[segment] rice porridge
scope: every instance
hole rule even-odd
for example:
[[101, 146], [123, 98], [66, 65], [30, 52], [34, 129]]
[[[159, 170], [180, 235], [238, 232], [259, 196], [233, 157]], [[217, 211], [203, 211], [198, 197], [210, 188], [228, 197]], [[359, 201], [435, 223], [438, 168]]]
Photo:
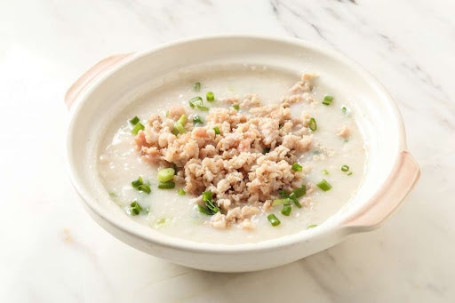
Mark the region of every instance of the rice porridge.
[[117, 117], [107, 129], [99, 150], [98, 169], [101, 179], [113, 202], [124, 209], [126, 216], [170, 236], [201, 242], [233, 244], [263, 241], [315, 228], [335, 213], [356, 194], [364, 175], [366, 156], [363, 138], [355, 119], [356, 113], [340, 92], [332, 91], [322, 78], [308, 73], [301, 76], [271, 68], [245, 67], [201, 74], [168, 83], [136, 100]]

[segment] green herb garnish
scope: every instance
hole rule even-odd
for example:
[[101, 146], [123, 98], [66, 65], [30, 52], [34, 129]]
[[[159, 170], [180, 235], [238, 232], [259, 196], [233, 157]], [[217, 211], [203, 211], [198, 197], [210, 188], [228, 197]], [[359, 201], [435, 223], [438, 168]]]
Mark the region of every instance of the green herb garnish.
[[197, 96], [195, 97], [194, 97], [189, 100], [189, 104], [191, 108], [196, 108], [194, 107], [199, 108], [201, 106], [203, 106], [203, 101], [202, 97], [198, 96]]
[[213, 102], [215, 100], [214, 93], [210, 91], [206, 93], [206, 100], [209, 102]]
[[307, 229], [311, 229], [316, 227], [319, 225], [315, 224], [310, 224], [312, 225], [308, 225], [307, 228]]
[[172, 181], [169, 181], [165, 182], [159, 182], [158, 187], [160, 189], [171, 189], [175, 188], [175, 183]]
[[299, 208], [302, 208], [302, 206], [300, 202], [299, 202], [295, 193], [293, 192], [289, 195], [289, 199], [293, 201], [295, 205]]
[[184, 127], [187, 121], [187, 117], [184, 113], [174, 125], [174, 127], [172, 131], [172, 133], [176, 135], [179, 134], [185, 133], [186, 131], [185, 127]]
[[239, 104], [235, 104], [234, 103], [233, 108], [238, 111], [239, 109], [240, 111], [240, 105]]
[[283, 198], [281, 199], [277, 199], [272, 201], [272, 206], [283, 205], [290, 205], [292, 202], [292, 200], [288, 198]]
[[354, 172], [350, 171], [346, 174], [349, 176], [353, 174], [353, 173]]
[[197, 82], [193, 84], [193, 90], [197, 92], [199, 92], [201, 89], [201, 83], [199, 82]]
[[182, 195], [186, 195], [186, 191], [184, 189], [181, 188], [177, 191], [178, 195], [184, 196]]
[[350, 171], [349, 170], [349, 166], [347, 165], [342, 165], [341, 167], [341, 171], [346, 172]]
[[292, 170], [297, 171], [302, 171], [302, 166], [298, 163], [297, 162], [292, 165]]
[[129, 120], [129, 123], [132, 125], [136, 125], [140, 120], [136, 115], [135, 117]]
[[321, 182], [317, 183], [317, 185], [321, 190], [325, 191], [329, 191], [332, 187], [327, 181], [328, 180], [323, 179]]
[[277, 226], [281, 223], [279, 219], [273, 214], [271, 214], [267, 216], [268, 221], [270, 222], [272, 226]]
[[204, 124], [204, 122], [200, 116], [198, 115], [197, 115], [193, 117], [193, 123], [196, 124]]
[[309, 127], [312, 132], [313, 130], [313, 132], [317, 130], [317, 125], [316, 121], [312, 116], [309, 121]]
[[214, 131], [217, 136], [218, 134], [219, 136], [220, 132], [219, 126], [218, 128], [217, 126], [213, 128]]
[[139, 191], [141, 191], [145, 193], [150, 194], [151, 191], [150, 186], [149, 184], [144, 183], [142, 177], [139, 177], [139, 178], [131, 183], [133, 188], [134, 188]]
[[293, 190], [293, 194], [294, 193], [296, 198], [299, 198], [305, 195], [306, 193], [306, 186], [304, 183], [302, 186], [298, 188]]
[[289, 216], [292, 210], [292, 209], [291, 205], [284, 205], [281, 211], [281, 213], [285, 216]]
[[220, 210], [217, 204], [214, 202], [212, 200], [213, 193], [209, 191], [205, 191], [207, 192], [203, 192], [202, 197], [205, 207], [198, 205], [198, 208], [200, 212], [205, 214], [208, 215], [212, 215], [220, 211]]
[[322, 104], [327, 105], [325, 106], [329, 106], [333, 101], [334, 97], [329, 95], [325, 96], [322, 102]]
[[329, 175], [329, 171], [326, 169], [325, 169], [321, 172], [325, 175]]
[[165, 168], [158, 171], [158, 181], [163, 182], [165, 182], [172, 181], [175, 173], [175, 170], [172, 168]]
[[139, 122], [137, 122], [131, 132], [133, 135], [137, 135], [140, 130], [144, 130], [145, 129], [144, 125]]
[[129, 211], [130, 215], [135, 216], [139, 215], [139, 214], [142, 210], [142, 208], [140, 204], [136, 201], [134, 201], [130, 204]]

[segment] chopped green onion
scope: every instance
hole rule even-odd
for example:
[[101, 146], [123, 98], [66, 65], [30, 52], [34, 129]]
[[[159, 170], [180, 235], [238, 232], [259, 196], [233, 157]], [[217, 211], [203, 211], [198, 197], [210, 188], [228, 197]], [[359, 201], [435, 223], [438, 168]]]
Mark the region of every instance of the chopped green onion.
[[289, 199], [291, 199], [298, 208], [302, 208], [302, 206], [300, 202], [298, 200], [295, 193], [293, 192], [289, 195]]
[[168, 109], [165, 113], [165, 116], [166, 118], [169, 117], [169, 111]]
[[193, 84], [193, 87], [194, 91], [199, 92], [201, 89], [201, 83], [199, 82], [197, 82]]
[[239, 104], [235, 104], [234, 103], [233, 108], [238, 111], [239, 109], [240, 111], [240, 105]]
[[142, 177], [140, 177], [136, 180], [132, 181], [132, 184], [133, 188], [137, 188], [139, 186], [143, 184], [143, 180]]
[[209, 108], [205, 106], [197, 106], [197, 110], [198, 109], [202, 111], [209, 111]]
[[137, 135], [140, 130], [144, 130], [145, 129], [144, 125], [139, 122], [138, 123], [137, 122], [131, 132], [132, 134]]
[[324, 178], [322, 181], [317, 184], [317, 185], [321, 190], [325, 191], [329, 191], [332, 187]]
[[280, 197], [283, 198], [287, 198], [289, 197], [289, 193], [285, 190], [280, 190], [279, 193]]
[[202, 197], [202, 198], [205, 203], [205, 207], [198, 205], [199, 211], [207, 215], [212, 215], [220, 211], [219, 207], [218, 206], [215, 202], [212, 201], [213, 193], [209, 191], [203, 192]]
[[302, 171], [302, 166], [298, 163], [297, 162], [292, 165], [292, 170], [297, 171]]
[[329, 175], [329, 171], [326, 169], [325, 169], [322, 171], [324, 175]]
[[173, 189], [175, 187], [175, 183], [172, 181], [168, 181], [166, 182], [161, 182], [158, 184], [158, 188], [161, 189]]
[[307, 228], [307, 229], [311, 229], [316, 227], [319, 225], [315, 224], [310, 224], [312, 225], [308, 225]]
[[151, 189], [149, 184], [145, 184], [138, 186], [137, 190], [138, 188], [138, 190], [143, 192], [149, 194], [151, 193]]
[[193, 117], [193, 123], [196, 124], [204, 124], [204, 122], [200, 116], [198, 115], [197, 115]]
[[130, 215], [134, 216], [139, 215], [139, 214], [142, 210], [142, 208], [140, 204], [136, 201], [134, 201], [130, 204], [129, 211]]
[[206, 100], [209, 102], [213, 102], [215, 100], [214, 93], [210, 91], [206, 93]]
[[219, 127], [214, 127], [213, 130], [214, 130], [216, 135], [219, 134], [220, 134], [220, 130]]
[[130, 120], [129, 121], [130, 124], [133, 125], [135, 125], [141, 120], [136, 116]]
[[273, 214], [271, 214], [267, 216], [268, 221], [270, 222], [272, 226], [277, 226], [281, 223], [279, 219]]
[[187, 116], [184, 114], [183, 113], [177, 122], [177, 123], [183, 124], [181, 125], [185, 125], [187, 121]]
[[207, 192], [203, 192], [202, 197], [203, 201], [206, 202], [212, 199], [213, 195], [214, 194], [210, 191], [205, 191]]
[[333, 96], [328, 95], [326, 96], [325, 96], [322, 102], [322, 104], [327, 105], [327, 106], [331, 104], [334, 98]]
[[347, 107], [346, 106], [342, 106], [341, 109], [343, 113], [347, 113]]
[[199, 96], [195, 96], [197, 97], [194, 97], [189, 100], [189, 104], [191, 108], [196, 108], [194, 107], [202, 106], [203, 104], [203, 99]]
[[265, 147], [263, 150], [262, 154], [266, 154], [270, 152], [271, 148], [269, 147]]
[[158, 180], [161, 182], [165, 182], [173, 180], [174, 175], [175, 171], [173, 168], [165, 168], [158, 171]]
[[183, 126], [186, 124], [187, 120], [187, 117], [184, 113], [174, 125], [174, 129], [173, 127], [172, 132], [175, 135], [185, 133], [186, 131], [185, 127]]
[[354, 172], [350, 171], [346, 174], [349, 176], [353, 174], [353, 173]]
[[201, 213], [208, 215], [213, 215], [208, 209], [200, 205], [198, 205], [198, 208]]
[[290, 205], [292, 201], [288, 198], [282, 198], [284, 199], [279, 199], [273, 200], [272, 205], [272, 206], [283, 205]]
[[315, 150], [314, 149], [313, 154], [317, 155], [321, 154], [321, 151], [317, 150]]
[[144, 193], [150, 194], [151, 191], [150, 186], [149, 184], [144, 184], [142, 177], [139, 177], [139, 178], [131, 183], [133, 188], [134, 188], [139, 191], [146, 192]]
[[316, 121], [312, 116], [309, 121], [309, 127], [312, 132], [313, 130], [313, 132], [317, 130], [317, 125]]
[[341, 167], [341, 171], [346, 172], [350, 171], [349, 170], [349, 166], [347, 165], [342, 165]]
[[179, 131], [176, 127], [173, 127], [172, 131], [171, 129], [171, 133], [175, 135], [176, 137], [179, 133]]
[[178, 194], [182, 196], [185, 195], [186, 195], [186, 191], [184, 189], [180, 188], [177, 192]]
[[295, 194], [296, 198], [299, 198], [305, 195], [306, 193], [306, 186], [304, 183], [302, 186], [296, 189], [294, 189], [293, 193]]
[[109, 192], [109, 194], [110, 198], [114, 198], [112, 199], [117, 198], [117, 194], [114, 192]]
[[282, 214], [286, 216], [289, 216], [292, 210], [292, 207], [289, 205], [284, 205], [281, 211]]

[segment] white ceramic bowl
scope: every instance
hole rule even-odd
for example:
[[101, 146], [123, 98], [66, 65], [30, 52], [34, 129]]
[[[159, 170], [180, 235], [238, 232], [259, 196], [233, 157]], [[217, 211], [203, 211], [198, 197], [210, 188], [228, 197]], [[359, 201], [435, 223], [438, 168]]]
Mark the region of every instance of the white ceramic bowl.
[[[405, 133], [400, 115], [391, 97], [380, 84], [356, 64], [333, 52], [300, 40], [244, 36], [223, 36], [187, 40], [170, 44], [145, 52], [112, 56], [100, 62], [77, 80], [67, 93], [66, 102], [71, 108], [71, 118], [67, 137], [68, 159], [72, 182], [88, 211], [97, 222], [117, 238], [140, 250], [181, 265], [210, 271], [233, 272], [259, 270], [286, 264], [333, 246], [351, 234], [370, 230], [381, 224], [401, 203], [419, 178], [420, 172], [417, 164], [406, 150]], [[110, 200], [98, 177], [95, 162], [98, 144], [104, 128], [120, 109], [125, 107], [134, 95], [142, 94], [150, 82], [179, 74], [184, 75], [183, 71], [209, 65], [242, 64], [246, 63], [278, 67], [296, 72], [309, 71], [317, 73], [337, 88], [349, 93], [350, 98], [359, 113], [359, 122], [364, 132], [368, 154], [367, 172], [363, 184], [355, 198], [339, 212], [316, 228], [275, 239], [252, 244], [226, 245], [193, 242], [171, 237], [136, 222], [125, 216], [122, 210]]]

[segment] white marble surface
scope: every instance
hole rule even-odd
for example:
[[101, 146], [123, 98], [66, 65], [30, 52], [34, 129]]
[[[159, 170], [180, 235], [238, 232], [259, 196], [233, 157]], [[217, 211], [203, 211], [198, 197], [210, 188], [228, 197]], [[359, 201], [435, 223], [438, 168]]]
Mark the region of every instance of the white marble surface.
[[[119, 0], [17, 1], [7, 0], [0, 3], [0, 189], [2, 195], [0, 217], [0, 302], [277, 302], [455, 302], [455, 187], [452, 179], [455, 169], [455, 18], [455, 2], [450, 0], [415, 0], [225, 1], [204, 0], [172, 1]], [[216, 33], [252, 33], [293, 36], [306, 39], [337, 50], [359, 62], [383, 82], [399, 103], [407, 129], [409, 148], [422, 167], [422, 178], [406, 204], [379, 230], [350, 238], [336, 247], [283, 267], [261, 272], [240, 274], [222, 274], [202, 272], [177, 266], [144, 254], [119, 242], [95, 224], [82, 208], [66, 174], [64, 138], [68, 115], [62, 99], [65, 91], [78, 75], [106, 55], [150, 48], [179, 38]]]

